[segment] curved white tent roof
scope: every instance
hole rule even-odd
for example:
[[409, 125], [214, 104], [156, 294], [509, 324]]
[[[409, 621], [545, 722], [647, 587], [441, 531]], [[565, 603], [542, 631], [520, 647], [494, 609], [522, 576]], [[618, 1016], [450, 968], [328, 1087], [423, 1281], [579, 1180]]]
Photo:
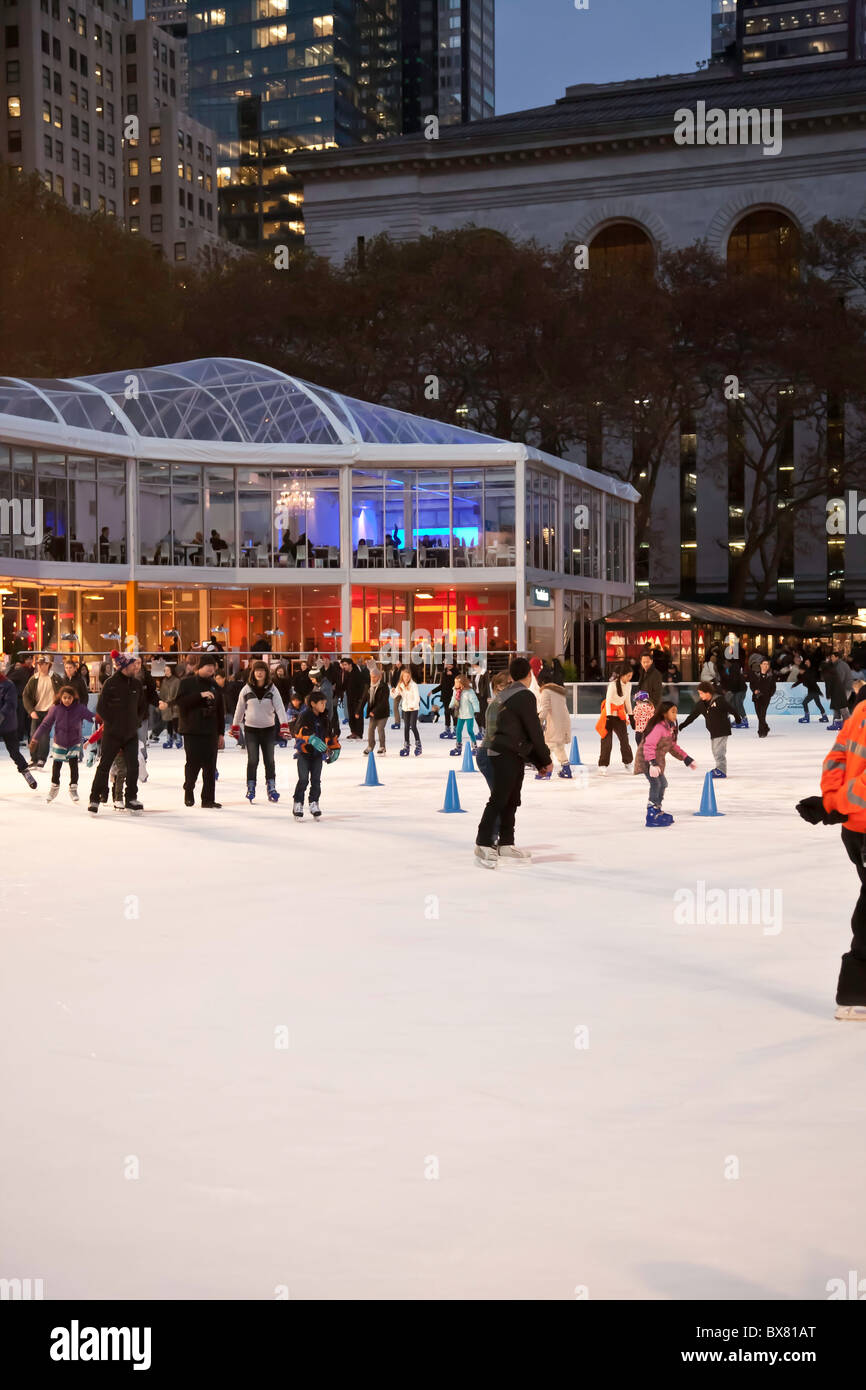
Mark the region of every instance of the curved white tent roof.
[[377, 444], [382, 445], [497, 443], [501, 441], [442, 422], [359, 401], [286, 375], [270, 367], [238, 359], [214, 358], [73, 379], [25, 380], [0, 376], [0, 414], [63, 424], [78, 430], [153, 439], [261, 445]]

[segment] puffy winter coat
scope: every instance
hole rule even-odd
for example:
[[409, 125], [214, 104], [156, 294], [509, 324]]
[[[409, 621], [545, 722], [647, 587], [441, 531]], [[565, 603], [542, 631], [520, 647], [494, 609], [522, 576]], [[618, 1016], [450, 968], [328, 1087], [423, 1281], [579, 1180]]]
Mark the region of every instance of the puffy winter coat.
[[33, 739], [51, 731], [54, 743], [61, 748], [71, 748], [81, 743], [83, 722], [94, 724], [94, 718], [85, 705], [74, 701], [69, 707], [61, 703], [54, 705], [38, 726]]
[[107, 732], [124, 743], [137, 735], [139, 726], [147, 711], [147, 694], [141, 681], [136, 676], [127, 676], [118, 671], [105, 682], [100, 693], [97, 705], [97, 713], [104, 722]]
[[670, 753], [675, 758], [690, 766], [694, 760], [676, 742], [678, 730], [676, 724], [672, 724], [665, 720], [660, 720], [644, 737], [637, 750], [635, 765], [636, 773], [644, 773], [653, 762], [664, 772], [666, 755]]
[[694, 708], [679, 727], [681, 731], [702, 715], [705, 720], [708, 732], [711, 738], [725, 737], [731, 735], [730, 718], [738, 719], [737, 713], [728, 703], [723, 694], [719, 694], [706, 701], [699, 698]]
[[329, 752], [340, 748], [338, 737], [332, 733], [327, 713], [316, 714], [309, 707], [304, 706], [297, 715], [291, 727], [295, 740], [295, 748], [298, 753], [309, 754], [321, 754], [321, 750], [311, 746], [309, 742], [310, 738], [315, 736], [325, 744]]
[[538, 717], [536, 701], [531, 691], [520, 682], [515, 682], [499, 693], [495, 732], [490, 747], [490, 756], [509, 753], [520, 757], [541, 769], [550, 766], [551, 756], [543, 735]]
[[408, 683], [400, 682], [393, 693], [401, 699], [402, 713], [418, 711], [420, 707], [420, 694], [416, 682], [410, 679]]
[[[479, 711], [480, 707], [478, 697], [472, 688], [463, 687], [459, 692], [455, 689], [451, 699], [451, 708], [457, 710], [459, 719], [472, 719]], [[404, 701], [404, 709], [406, 708]]]
[[0, 675], [0, 734], [16, 734], [18, 729], [18, 691], [16, 687], [6, 676]]
[[568, 708], [566, 692], [562, 686], [551, 683], [543, 686], [541, 690], [538, 712], [547, 743], [566, 744], [571, 739], [571, 722]]
[[866, 700], [857, 705], [838, 733], [832, 748], [824, 762], [821, 780], [821, 789], [825, 810], [835, 810], [848, 817], [847, 829], [860, 833], [866, 833]]

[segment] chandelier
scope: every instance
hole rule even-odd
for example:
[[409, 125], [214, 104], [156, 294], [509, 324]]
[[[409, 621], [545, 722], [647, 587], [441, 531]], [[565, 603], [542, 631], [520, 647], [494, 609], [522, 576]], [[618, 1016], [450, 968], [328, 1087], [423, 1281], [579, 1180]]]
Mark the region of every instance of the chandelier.
[[276, 508], [277, 513], [290, 514], [304, 512], [313, 506], [314, 500], [312, 493], [302, 489], [298, 480], [293, 480], [290, 486], [282, 489], [279, 495]]

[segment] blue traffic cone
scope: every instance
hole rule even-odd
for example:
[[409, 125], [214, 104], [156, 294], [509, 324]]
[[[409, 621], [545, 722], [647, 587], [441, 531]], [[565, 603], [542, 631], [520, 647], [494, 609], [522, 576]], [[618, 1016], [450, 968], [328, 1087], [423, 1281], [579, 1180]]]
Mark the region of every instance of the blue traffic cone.
[[367, 768], [365, 780], [362, 786], [378, 786], [383, 785], [378, 776], [374, 753], [371, 749], [368, 755]]
[[700, 810], [693, 815], [705, 817], [712, 817], [724, 815], [717, 809], [714, 785], [714, 779], [712, 770], [705, 775]]
[[464, 751], [463, 762], [460, 770], [463, 772], [476, 772], [477, 770], [474, 763], [472, 747], [471, 743], [467, 741]]
[[579, 750], [578, 741], [576, 735], [573, 735], [569, 757], [569, 765], [574, 766], [581, 765], [582, 762]]
[[449, 772], [446, 787], [445, 802], [439, 813], [466, 813], [460, 805], [457, 783], [456, 774], [453, 770]]

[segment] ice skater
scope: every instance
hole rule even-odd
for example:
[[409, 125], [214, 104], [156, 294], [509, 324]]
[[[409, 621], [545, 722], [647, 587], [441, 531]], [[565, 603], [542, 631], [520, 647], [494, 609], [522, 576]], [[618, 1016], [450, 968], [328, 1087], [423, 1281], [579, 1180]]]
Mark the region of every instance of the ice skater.
[[410, 731], [414, 736], [415, 754], [420, 756], [422, 749], [417, 725], [420, 706], [420, 693], [409, 668], [404, 666], [401, 670], [395, 693], [395, 703], [398, 698], [401, 706], [404, 736], [404, 746], [400, 753], [401, 757], [409, 757], [409, 741]]
[[163, 749], [182, 748], [183, 740], [179, 730], [179, 714], [176, 703], [177, 695], [180, 685], [180, 677], [175, 669], [163, 678], [159, 690], [159, 707], [163, 720], [164, 740]]
[[860, 890], [851, 921], [852, 939], [849, 951], [843, 955], [837, 985], [835, 1019], [842, 1021], [866, 1021], [866, 703], [861, 702], [845, 722], [823, 764], [821, 780], [821, 795], [803, 799], [796, 806], [798, 813], [810, 824], [841, 825], [842, 843], [860, 879]]
[[185, 749], [184, 804], [189, 807], [195, 805], [195, 785], [200, 771], [202, 779], [201, 806], [207, 809], [221, 809], [221, 804], [215, 800], [218, 750], [224, 746], [225, 711], [222, 691], [215, 678], [217, 659], [212, 653], [202, 653], [195, 671], [182, 679], [177, 696], [177, 703]]
[[37, 783], [19, 749], [19, 705], [18, 690], [15, 684], [4, 675], [0, 673], [0, 739], [18, 771], [31, 789], [36, 789]]
[[[617, 735], [623, 764], [627, 770], [634, 761], [628, 735], [628, 726], [633, 720], [633, 711], [630, 695], [632, 676], [631, 668], [623, 663], [608, 684], [600, 718], [595, 727], [601, 738], [599, 762], [600, 775], [606, 775], [609, 767], [613, 735]], [[649, 696], [653, 698], [652, 691], [648, 690]]]
[[390, 692], [380, 667], [376, 665], [371, 670], [371, 679], [368, 697], [368, 736], [367, 745], [362, 751], [365, 755], [372, 752], [378, 737], [378, 754], [384, 756], [386, 752], [386, 730], [390, 713]]
[[82, 730], [84, 722], [94, 724], [94, 716], [79, 699], [76, 689], [70, 685], [65, 685], [60, 690], [51, 709], [42, 720], [32, 737], [31, 748], [34, 752], [40, 739], [51, 734], [50, 756], [52, 763], [51, 784], [46, 801], [52, 802], [59, 793], [61, 771], [64, 764], [68, 764], [70, 776], [70, 796], [74, 803], [79, 801], [78, 784], [79, 763], [83, 755]]
[[818, 670], [811, 658], [806, 658], [797, 678], [793, 683], [794, 687], [801, 685], [805, 687], [806, 693], [803, 703], [803, 715], [797, 722], [809, 724], [810, 720], [808, 706], [813, 700], [819, 711], [821, 723], [828, 723], [828, 719], [821, 702]]
[[[499, 704], [495, 719], [495, 730], [487, 752], [493, 765], [493, 787], [477, 830], [474, 855], [481, 868], [496, 869], [503, 858], [525, 863], [532, 861], [529, 851], [517, 848], [514, 843], [516, 813], [521, 801], [520, 795], [527, 761], [534, 764], [539, 772], [552, 772], [552, 763], [539, 720], [535, 698], [530, 691], [531, 673], [529, 662], [524, 657], [514, 657], [509, 666], [511, 681], [498, 696]], [[498, 830], [498, 848], [494, 843]]]
[[144, 809], [138, 799], [139, 751], [138, 730], [148, 707], [147, 695], [143, 684], [138, 678], [140, 659], [128, 653], [111, 652], [115, 672], [107, 679], [100, 692], [96, 712], [103, 724], [100, 746], [100, 759], [91, 788], [88, 811], [96, 815], [102, 801], [107, 800], [110, 769], [118, 753], [123, 753], [126, 766], [125, 806], [134, 812]]
[[243, 727], [247, 758], [247, 783], [246, 798], [251, 804], [255, 798], [258, 766], [260, 755], [264, 766], [267, 797], [274, 804], [280, 799], [276, 788], [275, 747], [278, 738], [288, 737], [288, 716], [279, 691], [273, 681], [267, 664], [263, 661], [255, 661], [250, 669], [248, 682], [241, 690], [234, 713], [230, 734], [238, 741]]
[[326, 696], [322, 690], [313, 690], [310, 695], [310, 703], [304, 706], [292, 726], [297, 754], [298, 775], [293, 798], [293, 816], [298, 820], [303, 818], [305, 797], [309, 783], [309, 809], [314, 819], [318, 820], [322, 814], [320, 806], [322, 769], [324, 761], [333, 762], [339, 757], [340, 745], [337, 736], [332, 733], [326, 710]]
[[467, 736], [474, 752], [476, 747], [475, 721], [480, 709], [478, 697], [468, 676], [456, 676], [451, 700], [451, 707], [456, 716], [456, 746], [450, 750], [450, 756], [461, 754], [463, 734]]
[[771, 670], [771, 663], [767, 657], [762, 657], [758, 671], [750, 674], [750, 687], [758, 723], [758, 738], [766, 738], [769, 733], [769, 727], [766, 716], [771, 701], [776, 690], [776, 681]]
[[662, 811], [662, 804], [667, 785], [665, 773], [665, 763], [667, 752], [691, 768], [696, 768], [697, 764], [677, 743], [677, 707], [671, 702], [663, 702], [648, 724], [644, 737], [638, 749], [637, 758], [649, 784], [649, 797], [645, 823], [648, 828], [667, 827], [673, 823], [673, 816]]
[[[565, 688], [555, 682], [550, 671], [543, 669], [539, 678], [540, 694], [538, 705], [538, 712], [547, 745], [560, 766], [558, 777], [562, 779], [572, 779], [572, 774], [569, 762], [568, 744], [571, 737], [571, 722]], [[536, 780], [550, 780], [552, 773], [537, 772]]]
[[714, 760], [713, 778], [727, 778], [727, 741], [731, 733], [730, 719], [738, 720], [737, 711], [728, 701], [723, 693], [716, 692], [711, 682], [699, 682], [697, 689], [698, 699], [692, 711], [679, 727], [680, 734], [701, 715], [704, 719], [710, 738], [712, 755]]

